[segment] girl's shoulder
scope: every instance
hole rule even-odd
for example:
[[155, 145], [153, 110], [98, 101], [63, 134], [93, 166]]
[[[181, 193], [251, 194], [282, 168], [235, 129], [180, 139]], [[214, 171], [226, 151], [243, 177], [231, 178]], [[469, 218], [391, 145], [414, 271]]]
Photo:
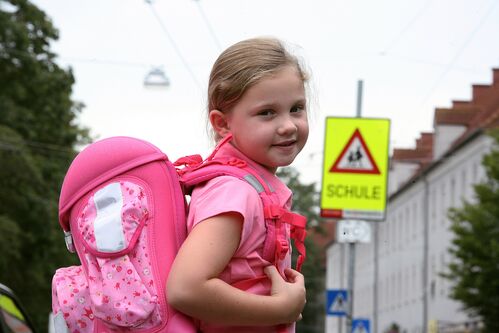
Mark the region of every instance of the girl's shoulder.
[[194, 188], [193, 193], [201, 193], [215, 191], [231, 191], [236, 190], [243, 193], [253, 193], [258, 194], [254, 188], [246, 181], [236, 177], [227, 175], [224, 175], [215, 177], [210, 180], [199, 185]]
[[230, 212], [237, 212], [243, 217], [245, 224], [253, 221], [256, 219], [263, 219], [263, 204], [259, 195], [255, 189], [245, 181], [231, 176], [219, 176], [194, 189], [189, 205], [189, 210], [188, 227], [192, 227], [197, 224], [211, 217]]
[[239, 206], [249, 208], [260, 208], [262, 204], [258, 193], [247, 181], [231, 176], [218, 176], [198, 186], [193, 190], [191, 198], [191, 205], [202, 206], [208, 206], [219, 205], [225, 207], [235, 207]]

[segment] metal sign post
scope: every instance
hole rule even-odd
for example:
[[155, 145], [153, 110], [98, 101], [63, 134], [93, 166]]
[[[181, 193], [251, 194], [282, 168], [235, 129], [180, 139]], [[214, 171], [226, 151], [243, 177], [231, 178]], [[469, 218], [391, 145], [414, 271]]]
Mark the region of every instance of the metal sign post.
[[[352, 332], [353, 316], [354, 292], [354, 284], [355, 262], [355, 257], [356, 259], [355, 250], [356, 250], [354, 241], [353, 243], [349, 243], [349, 266], [348, 273], [349, 271], [348, 282], [348, 290], [350, 297], [349, 307], [349, 311], [347, 319], [347, 331], [348, 333]], [[357, 96], [357, 107], [356, 114], [357, 118], [361, 118], [362, 99], [363, 85], [363, 81], [359, 79], [358, 83]]]
[[355, 263], [355, 243], [351, 242], [353, 243], [349, 243], [349, 250], [348, 273], [348, 292], [350, 296], [349, 303], [349, 307], [347, 317], [347, 328], [346, 332], [351, 332], [352, 330], [353, 311], [354, 299], [354, 285]]
[[383, 221], [386, 214], [388, 155], [390, 119], [373, 119], [361, 117], [363, 82], [359, 79], [357, 89], [357, 109], [355, 118], [327, 117], [326, 122], [321, 200], [321, 216], [340, 220], [339, 227], [338, 242], [348, 242], [348, 273], [347, 288], [349, 297], [347, 319], [347, 332], [351, 333], [354, 304], [354, 282], [355, 270], [356, 242], [370, 242], [371, 236], [370, 226], [365, 227], [367, 221]]

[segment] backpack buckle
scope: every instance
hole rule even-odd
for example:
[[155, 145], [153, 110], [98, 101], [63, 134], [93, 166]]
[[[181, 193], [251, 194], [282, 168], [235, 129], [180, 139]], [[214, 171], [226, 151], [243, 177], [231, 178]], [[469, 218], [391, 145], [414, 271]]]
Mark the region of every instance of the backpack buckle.
[[285, 240], [280, 239], [276, 241], [276, 256], [280, 259], [278, 260], [283, 260], [288, 252], [289, 252], [289, 243]]
[[268, 205], [264, 207], [264, 217], [270, 219], [278, 219], [282, 216], [282, 212], [283, 210], [280, 206], [276, 205]]
[[196, 154], [197, 155], [191, 155], [183, 157], [180, 158], [173, 163], [174, 166], [178, 174], [181, 176], [187, 172], [187, 171], [196, 167], [202, 163], [203, 161], [202, 157], [200, 155]]
[[70, 253], [74, 253], [76, 252], [75, 249], [71, 232], [69, 231], [64, 231], [64, 236], [67, 249]]
[[236, 158], [232, 158], [227, 161], [227, 165], [236, 167], [241, 168], [243, 168], [247, 166], [247, 163], [244, 161]]

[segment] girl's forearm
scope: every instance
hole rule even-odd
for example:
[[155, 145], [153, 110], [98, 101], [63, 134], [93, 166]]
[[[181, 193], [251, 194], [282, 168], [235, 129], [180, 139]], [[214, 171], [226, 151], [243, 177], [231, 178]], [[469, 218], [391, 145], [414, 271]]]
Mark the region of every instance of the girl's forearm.
[[223, 325], [237, 325], [268, 326], [294, 322], [296, 319], [290, 313], [289, 309], [285, 308], [290, 305], [281, 297], [277, 296], [267, 296], [257, 295], [245, 292], [231, 286], [218, 278], [214, 278], [206, 281], [194, 288], [176, 288], [168, 291], [168, 301], [173, 307], [186, 314], [206, 322], [211, 322]]

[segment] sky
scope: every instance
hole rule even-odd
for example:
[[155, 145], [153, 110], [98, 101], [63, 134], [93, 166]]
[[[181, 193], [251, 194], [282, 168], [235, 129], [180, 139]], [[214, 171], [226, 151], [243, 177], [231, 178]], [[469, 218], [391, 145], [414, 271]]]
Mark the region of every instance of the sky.
[[[75, 78], [73, 98], [86, 105], [78, 120], [80, 124], [89, 128], [95, 140], [117, 135], [135, 136], [150, 141], [164, 151], [172, 160], [198, 152], [206, 156], [212, 144], [207, 134], [205, 117], [207, 81], [212, 64], [223, 49], [243, 39], [259, 36], [274, 36], [287, 42], [293, 52], [303, 59], [310, 74], [310, 135], [307, 145], [293, 164], [300, 172], [304, 182], [320, 182], [322, 169], [325, 117], [356, 117], [358, 81], [363, 82], [361, 115], [367, 118], [387, 118], [391, 119], [390, 148], [413, 148], [420, 133], [432, 131], [434, 110], [438, 107], [450, 107], [453, 100], [470, 100], [473, 84], [491, 84], [493, 68], [499, 68], [499, 0], [332, 0], [326, 1], [262, 0], [33, 0], [50, 17], [61, 35], [51, 48], [58, 56], [57, 61], [63, 68], [72, 68]], [[143, 85], [145, 77], [153, 68], [162, 68], [171, 83], [168, 87], [150, 89]]]

